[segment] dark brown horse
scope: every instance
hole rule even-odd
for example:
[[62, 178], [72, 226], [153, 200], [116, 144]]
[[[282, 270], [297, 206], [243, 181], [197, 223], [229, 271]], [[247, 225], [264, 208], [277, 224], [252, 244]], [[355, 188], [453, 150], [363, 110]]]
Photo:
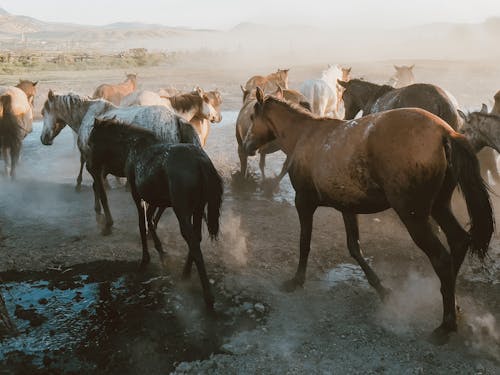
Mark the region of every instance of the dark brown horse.
[[[172, 207], [178, 220], [182, 235], [189, 247], [189, 252], [184, 269], [183, 276], [190, 277], [192, 262], [196, 264], [203, 289], [205, 301], [209, 309], [213, 309], [213, 299], [200, 247], [202, 236], [202, 219], [207, 206], [206, 220], [209, 234], [213, 238], [217, 237], [219, 230], [220, 209], [222, 201], [223, 185], [222, 180], [206, 153], [199, 146], [184, 144], [169, 144], [162, 141], [152, 132], [146, 129], [123, 124], [113, 120], [100, 121], [96, 119], [88, 141], [90, 152], [87, 161], [87, 168], [94, 180], [93, 186], [101, 202], [108, 221], [112, 222], [105, 189], [103, 184], [106, 174], [112, 174], [118, 177], [126, 177], [139, 215], [139, 226], [143, 250], [142, 265], [150, 263], [147, 243], [145, 218], [148, 222], [155, 246], [163, 262], [165, 254], [152, 222], [153, 208], [146, 219], [141, 201], [145, 202], [152, 207], [166, 208]], [[100, 214], [100, 207], [96, 204], [96, 213]]]
[[[457, 330], [455, 295], [456, 279], [461, 265], [468, 250], [482, 259], [486, 254], [494, 227], [493, 214], [488, 192], [481, 178], [477, 159], [467, 140], [438, 117], [424, 110], [413, 108], [391, 110], [349, 121], [315, 117], [301, 108], [270, 96], [265, 99], [262, 90], [257, 89], [257, 99], [252, 116], [253, 124], [244, 142], [245, 150], [251, 155], [262, 145], [275, 140], [290, 159], [289, 176], [296, 192], [295, 203], [300, 222], [300, 259], [296, 275], [284, 285], [289, 292], [304, 284], [309, 252], [314, 211], [320, 206], [332, 207], [342, 212], [347, 235], [347, 245], [350, 252], [362, 268], [369, 282], [383, 299], [389, 293], [360, 252], [357, 215], [378, 212], [391, 208], [395, 210], [416, 244], [428, 257], [440, 281], [443, 301], [443, 321], [432, 337], [444, 343], [449, 332]], [[471, 220], [471, 228], [468, 233], [459, 224], [450, 209], [450, 200], [458, 181], [464, 195]], [[435, 219], [445, 233], [450, 249], [449, 253], [434, 232], [430, 222], [431, 217]]]
[[458, 128], [459, 118], [457, 110], [444, 90], [434, 85], [428, 84], [414, 84], [397, 89], [387, 85], [379, 85], [358, 79], [353, 79], [347, 82], [343, 81], [337, 81], [344, 89], [343, 98], [345, 110], [345, 120], [353, 119], [359, 111], [363, 111], [363, 116], [391, 109], [410, 107], [422, 108], [438, 116], [444, 120], [455, 130]]

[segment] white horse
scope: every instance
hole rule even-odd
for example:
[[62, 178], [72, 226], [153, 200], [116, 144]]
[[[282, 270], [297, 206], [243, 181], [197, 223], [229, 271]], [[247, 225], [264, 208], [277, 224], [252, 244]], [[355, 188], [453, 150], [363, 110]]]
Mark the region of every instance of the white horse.
[[[343, 69], [338, 65], [333, 66], [329, 65], [327, 69], [323, 71], [320, 79], [313, 79], [305, 81], [300, 87], [300, 91], [307, 99], [311, 106], [313, 113], [319, 116], [331, 115], [335, 118], [341, 118], [340, 109], [341, 94], [340, 96], [337, 85], [337, 80], [341, 80], [344, 78]], [[347, 71], [350, 72], [350, 67]]]
[[108, 101], [100, 99], [92, 99], [74, 94], [56, 95], [50, 90], [42, 111], [43, 117], [43, 127], [41, 135], [41, 142], [45, 145], [51, 145], [54, 139], [67, 124], [78, 134], [78, 145], [81, 155], [81, 164], [76, 186], [78, 190], [81, 185], [83, 168], [89, 152], [88, 141], [96, 116], [103, 119], [116, 118], [119, 122], [130, 123], [151, 130], [168, 143], [192, 143], [201, 147], [198, 136], [191, 125], [170, 110], [162, 106], [145, 106], [117, 107]]
[[395, 71], [394, 75], [389, 79], [388, 84], [389, 85], [395, 88], [399, 88], [407, 86], [415, 83], [415, 78], [413, 72], [414, 65], [407, 66], [404, 65], [400, 66], [394, 65]]

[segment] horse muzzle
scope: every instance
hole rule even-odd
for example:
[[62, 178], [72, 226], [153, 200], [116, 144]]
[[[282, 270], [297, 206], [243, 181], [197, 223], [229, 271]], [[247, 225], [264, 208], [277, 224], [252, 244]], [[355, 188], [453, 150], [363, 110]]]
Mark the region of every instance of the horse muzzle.
[[45, 134], [42, 134], [40, 137], [41, 143], [44, 145], [49, 145], [49, 146], [53, 144], [53, 138]]

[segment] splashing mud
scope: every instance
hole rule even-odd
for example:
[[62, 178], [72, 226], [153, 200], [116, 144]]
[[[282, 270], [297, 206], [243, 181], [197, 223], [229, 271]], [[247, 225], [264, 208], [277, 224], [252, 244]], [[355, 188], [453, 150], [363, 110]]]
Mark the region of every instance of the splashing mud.
[[[199, 288], [191, 292], [187, 286], [176, 286], [170, 275], [156, 274], [152, 272], [136, 273], [136, 263], [118, 262], [99, 262], [74, 267], [66, 272], [56, 271], [35, 273], [25, 272], [6, 272], [1, 275], [7, 308], [19, 331], [19, 335], [3, 341], [0, 347], [0, 367], [19, 373], [72, 372], [91, 372], [136, 373], [141, 370], [150, 373], [164, 373], [172, 370], [176, 361], [204, 359], [219, 351], [226, 337], [240, 330], [253, 329], [263, 320], [266, 309], [253, 310], [250, 317], [241, 299], [216, 292], [216, 316], [211, 316], [205, 311]], [[216, 291], [219, 283], [213, 281]]]

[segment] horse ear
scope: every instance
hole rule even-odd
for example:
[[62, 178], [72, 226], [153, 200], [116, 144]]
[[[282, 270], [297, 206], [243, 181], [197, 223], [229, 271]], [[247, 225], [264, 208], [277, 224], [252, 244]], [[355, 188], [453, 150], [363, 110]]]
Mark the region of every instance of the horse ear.
[[246, 92], [245, 87], [244, 89], [243, 85], [240, 85], [240, 88], [243, 94], [247, 93]]
[[195, 89], [195, 92], [199, 94], [200, 97], [203, 97], [204, 93], [203, 89], [201, 87], [197, 86]]
[[327, 66], [327, 70], [328, 69], [332, 68], [332, 64], [328, 64]]
[[33, 84], [31, 85], [36, 86], [37, 85], [39, 81], [36, 81], [31, 83]]
[[257, 85], [256, 92], [256, 98], [259, 103], [262, 104], [264, 100], [264, 93], [260, 87], [258, 86]]
[[50, 89], [48, 93], [48, 98], [49, 100], [53, 100], [55, 95], [54, 94], [52, 90]]
[[348, 82], [346, 81], [342, 81], [344, 80], [337, 79], [337, 84], [338, 84], [344, 88], [347, 88], [348, 86]]
[[347, 73], [350, 73], [352, 69], [352, 67], [350, 67], [346, 69]]
[[467, 121], [467, 117], [466, 114], [459, 109], [457, 109], [457, 112], [461, 118], [465, 121]]
[[484, 103], [482, 103], [482, 106], [480, 112], [483, 113], [488, 113], [488, 108], [486, 104]]
[[400, 67], [396, 65], [393, 65], [396, 71], [400, 70]]
[[409, 70], [412, 70], [415, 66], [415, 64], [413, 64], [407, 68], [411, 69]]

